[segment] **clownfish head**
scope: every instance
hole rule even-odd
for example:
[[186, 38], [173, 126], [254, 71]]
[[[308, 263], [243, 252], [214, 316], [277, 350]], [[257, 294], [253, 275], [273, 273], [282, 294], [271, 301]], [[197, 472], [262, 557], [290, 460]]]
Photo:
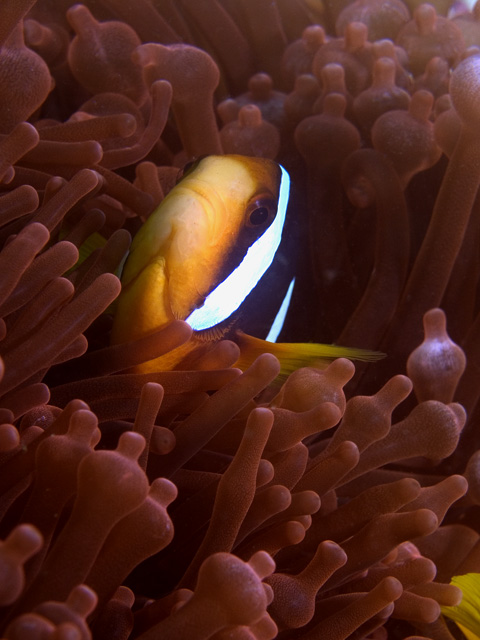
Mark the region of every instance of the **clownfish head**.
[[236, 313], [270, 267], [279, 248], [285, 224], [291, 179], [285, 169], [272, 160], [232, 155], [204, 157], [192, 164], [135, 236], [122, 276], [122, 291], [114, 325], [113, 342], [125, 342], [158, 329], [174, 319], [186, 320], [196, 332], [207, 332], [218, 338], [232, 322]]

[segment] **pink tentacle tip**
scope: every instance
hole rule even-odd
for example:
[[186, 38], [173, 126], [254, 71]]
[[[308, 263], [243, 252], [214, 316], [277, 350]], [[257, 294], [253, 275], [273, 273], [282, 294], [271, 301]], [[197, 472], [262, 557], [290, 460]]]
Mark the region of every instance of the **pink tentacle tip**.
[[2, 579], [0, 587], [0, 603], [4, 606], [12, 604], [20, 595], [23, 590], [25, 582], [25, 578], [23, 566], [27, 560], [40, 550], [43, 543], [43, 538], [40, 532], [34, 526], [27, 524], [23, 524], [14, 528], [4, 542], [0, 542], [0, 571], [2, 575]]
[[66, 601], [66, 605], [73, 611], [82, 617], [86, 618], [89, 614], [93, 612], [97, 603], [97, 597], [94, 591], [86, 585], [79, 585], [72, 590]]
[[424, 342], [412, 352], [407, 361], [407, 373], [413, 382], [416, 396], [421, 401], [432, 399], [447, 403], [452, 401], [457, 385], [465, 369], [466, 363], [466, 358], [463, 350], [450, 339], [447, 333], [445, 313], [439, 308], [429, 310], [423, 318], [425, 337]]
[[174, 501], [178, 494], [177, 487], [170, 481], [164, 478], [156, 478], [151, 486], [149, 493], [150, 497], [160, 504], [161, 506], [166, 507]]
[[272, 574], [275, 569], [275, 563], [272, 557], [267, 553], [263, 551], [259, 551], [252, 556], [248, 562], [248, 564], [253, 570], [261, 580]]
[[117, 452], [132, 460], [138, 460], [146, 445], [145, 438], [141, 435], [134, 432], [126, 432], [120, 436], [117, 448]]
[[97, 596], [95, 592], [86, 585], [82, 584], [73, 588], [69, 594], [65, 602], [47, 601], [35, 607], [34, 612], [56, 625], [58, 625], [57, 630], [61, 629], [61, 636], [59, 633], [59, 638], [70, 638], [74, 632], [72, 629], [76, 630], [78, 635], [79, 640], [89, 640], [91, 636], [86, 620], [89, 615], [94, 611], [97, 604]]
[[74, 439], [83, 442], [89, 443], [98, 436], [98, 419], [96, 415], [90, 411], [82, 409], [73, 413], [70, 419], [68, 431], [68, 435]]
[[30, 558], [35, 553], [39, 550], [43, 542], [40, 532], [34, 527], [26, 523], [15, 528], [8, 537], [3, 544], [3, 550], [14, 558], [20, 562], [24, 562]]
[[17, 429], [14, 425], [10, 424], [0, 424], [0, 453], [5, 453], [13, 450], [19, 445], [20, 441], [20, 435]]

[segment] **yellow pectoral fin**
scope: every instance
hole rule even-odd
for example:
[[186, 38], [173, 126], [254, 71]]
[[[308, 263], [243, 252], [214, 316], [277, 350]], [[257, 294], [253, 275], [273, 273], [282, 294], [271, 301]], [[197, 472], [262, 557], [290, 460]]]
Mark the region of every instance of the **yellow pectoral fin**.
[[326, 368], [330, 362], [337, 358], [345, 358], [373, 362], [383, 358], [386, 354], [363, 349], [311, 343], [273, 343], [253, 337], [238, 330], [234, 339], [240, 347], [241, 355], [235, 366], [245, 370], [258, 356], [264, 353], [271, 353], [277, 357], [281, 364], [281, 376], [286, 376], [301, 367], [310, 366], [321, 368]]

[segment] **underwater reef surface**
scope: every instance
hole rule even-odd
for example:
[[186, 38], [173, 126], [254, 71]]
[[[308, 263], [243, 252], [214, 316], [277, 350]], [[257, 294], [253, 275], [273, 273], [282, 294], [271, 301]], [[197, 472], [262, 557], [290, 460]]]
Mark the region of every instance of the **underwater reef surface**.
[[[455, 575], [480, 573], [480, 319], [479, 313], [480, 155], [480, 5], [469, 11], [460, 2], [380, 0], [90, 0], [83, 5], [64, 0], [4, 0], [0, 5], [0, 563], [1, 637], [11, 640], [166, 639], [213, 640], [461, 638], [461, 631], [440, 612], [460, 604], [461, 590], [450, 582]], [[135, 374], [135, 366], [174, 350], [190, 338], [191, 329], [181, 320], [131, 343], [109, 344], [121, 264], [132, 237], [172, 187], [185, 163], [204, 154], [235, 153], [275, 159], [289, 171], [293, 186], [289, 228], [299, 247], [291, 255], [297, 280], [282, 342], [329, 342], [381, 351], [388, 357], [372, 365], [337, 358], [326, 369], [301, 368], [283, 380], [276, 357], [265, 352], [244, 373], [236, 368], [237, 344], [225, 339], [175, 370]]]

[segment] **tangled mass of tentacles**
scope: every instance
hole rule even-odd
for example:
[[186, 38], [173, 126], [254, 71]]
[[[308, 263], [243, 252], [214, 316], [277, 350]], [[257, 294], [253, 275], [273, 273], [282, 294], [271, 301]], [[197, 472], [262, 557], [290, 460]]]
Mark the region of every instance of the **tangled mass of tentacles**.
[[[92, 0], [76, 5], [69, 0], [4, 0], [0, 5], [0, 474], [0, 635], [11, 640], [164, 639], [266, 640], [271, 638], [315, 640], [372, 639], [419, 637], [448, 640], [461, 633], [440, 611], [459, 604], [462, 592], [450, 582], [453, 576], [480, 572], [480, 439], [478, 433], [480, 383], [479, 256], [480, 206], [476, 196], [480, 175], [480, 10], [441, 0], [428, 4], [396, 0]], [[119, 266], [133, 235], [172, 186], [185, 161], [208, 153], [236, 153], [276, 158], [291, 174], [297, 198], [294, 213], [300, 246], [292, 315], [285, 330], [285, 340], [334, 342], [386, 352], [386, 359], [369, 365], [337, 359], [327, 369], [301, 368], [280, 385], [276, 357], [264, 353], [244, 373], [233, 367], [239, 351], [232, 342], [222, 341], [192, 369], [143, 374], [131, 372], [133, 366], [172, 350], [190, 337], [190, 327], [179, 321], [136, 342], [110, 346], [112, 304], [120, 291]], [[95, 234], [104, 244], [79, 261], [79, 250]]]

